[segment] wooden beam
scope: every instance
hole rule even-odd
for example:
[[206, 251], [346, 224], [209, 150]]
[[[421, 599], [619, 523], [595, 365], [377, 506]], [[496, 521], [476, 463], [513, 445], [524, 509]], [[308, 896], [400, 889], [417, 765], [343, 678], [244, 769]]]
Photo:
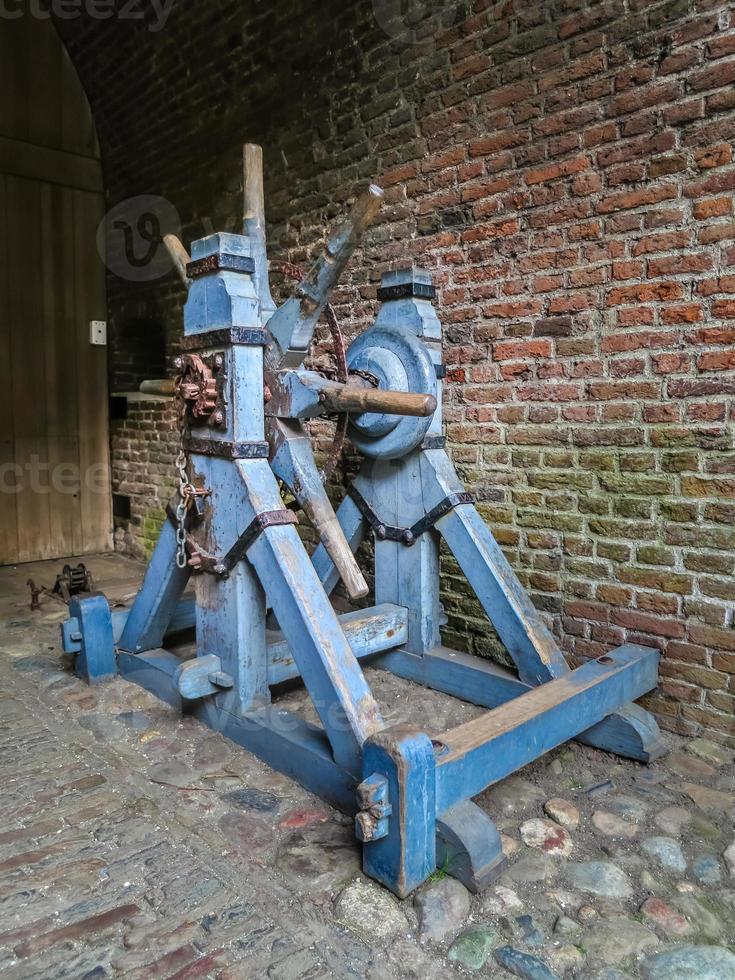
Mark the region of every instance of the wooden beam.
[[442, 812], [462, 800], [470, 798], [552, 749], [586, 730], [606, 716], [656, 687], [659, 655], [658, 649], [629, 645], [624, 646], [553, 681], [543, 684], [474, 720], [446, 732], [437, 739], [447, 748], [437, 756], [437, 812]]
[[0, 172], [23, 178], [36, 180], [84, 191], [100, 193], [104, 191], [101, 164], [98, 159], [47, 147], [0, 135]]
[[[406, 642], [408, 613], [404, 607], [386, 603], [373, 607], [344, 614], [338, 618], [355, 657], [361, 659], [402, 644]], [[300, 676], [298, 668], [294, 662], [288, 642], [282, 638], [268, 644], [268, 679], [270, 686]]]

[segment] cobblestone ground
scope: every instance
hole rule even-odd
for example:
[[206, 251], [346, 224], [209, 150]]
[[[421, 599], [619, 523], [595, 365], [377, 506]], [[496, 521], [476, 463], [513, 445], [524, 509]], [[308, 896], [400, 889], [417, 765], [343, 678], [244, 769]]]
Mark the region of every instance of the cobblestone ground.
[[[91, 690], [72, 676], [63, 664], [56, 633], [61, 612], [47, 606], [33, 619], [23, 610], [3, 628], [0, 644], [0, 721], [2, 784], [0, 835], [0, 973], [3, 978], [197, 978], [430, 978], [458, 976], [621, 978], [735, 978], [735, 774], [730, 753], [706, 741], [672, 741], [669, 757], [647, 768], [575, 744], [563, 748], [478, 798], [502, 829], [512, 864], [499, 882], [477, 898], [440, 872], [416, 896], [402, 903], [362, 876], [350, 822], [251, 756], [122, 680]], [[436, 731], [471, 717], [477, 710], [371, 670], [370, 679], [390, 720], [431, 718]]]

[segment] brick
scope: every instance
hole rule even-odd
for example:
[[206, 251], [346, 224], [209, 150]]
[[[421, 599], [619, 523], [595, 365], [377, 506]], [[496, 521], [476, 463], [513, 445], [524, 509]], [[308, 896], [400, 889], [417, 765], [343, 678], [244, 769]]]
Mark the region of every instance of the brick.
[[626, 628], [665, 637], [683, 639], [686, 633], [684, 624], [673, 620], [665, 620], [636, 610], [618, 609], [611, 612], [611, 622]]
[[18, 957], [25, 958], [36, 955], [45, 950], [62, 942], [73, 940], [95, 939], [101, 931], [111, 928], [131, 918], [141, 910], [134, 903], [113, 908], [68, 925], [60, 927], [27, 940], [15, 947], [15, 952]]
[[[370, 10], [343, 12], [319, 25], [287, 5], [268, 27], [268, 44], [286, 63], [303, 66], [303, 50], [320, 51], [329, 39], [329, 68], [318, 86], [301, 66], [298, 106], [273, 87], [253, 12], [228, 0], [214, 28], [195, 4], [172, 13], [169, 38], [191, 71], [186, 104], [196, 107], [197, 145], [218, 147], [209, 172], [184, 157], [191, 144], [191, 115], [170, 98], [176, 69], [143, 30], [125, 53], [126, 76], [110, 74], [108, 54], [114, 43], [95, 19], [57, 23], [89, 94], [107, 166], [109, 198], [120, 201], [160, 186], [174, 189], [187, 235], [195, 237], [214, 187], [239, 187], [240, 134], [215, 111], [223, 99], [202, 59], [225, 42], [233, 79], [225, 99], [234, 119], [250, 112], [253, 95], [270, 123], [268, 198], [272, 259], [309, 263], [331, 220], [360, 181], [376, 177], [388, 193], [384, 211], [335, 298], [349, 337], [371, 320], [379, 270], [407, 258], [435, 269], [442, 293], [441, 315], [451, 355], [446, 408], [452, 451], [477, 483], [516, 497], [532, 491], [524, 463], [487, 454], [547, 447], [609, 454], [611, 475], [703, 480], [707, 495], [658, 497], [656, 517], [635, 519], [652, 501], [612, 490], [549, 489], [527, 507], [540, 535], [572, 517], [612, 522], [620, 536], [597, 541], [600, 575], [594, 585], [562, 567], [559, 587], [566, 600], [638, 603], [635, 613], [668, 622], [679, 617], [640, 605], [679, 601], [680, 593], [610, 582], [614, 562], [630, 563], [637, 548], [668, 546], [702, 551], [714, 562], [733, 552], [731, 500], [709, 481], [732, 478], [708, 467], [731, 447], [735, 294], [733, 219], [735, 114], [733, 21], [721, 0], [632, 1], [628, 11], [616, 0], [595, 4], [517, 5], [500, 17], [482, 0], [450, 25], [417, 24], [417, 44], [387, 44]], [[131, 494], [133, 518], [116, 528], [119, 546], [141, 555], [152, 546], [172, 485], [173, 406], [131, 405], [128, 421], [112, 423], [114, 490]], [[110, 364], [114, 390], [134, 390], [143, 377], [165, 375], [164, 353], [179, 349], [181, 292], [173, 281], [140, 285], [109, 277]], [[732, 572], [687, 565], [693, 577], [719, 580]], [[517, 532], [498, 528], [519, 561]], [[601, 638], [588, 632], [582, 639], [593, 651]], [[651, 465], [632, 456], [650, 451], [656, 455]], [[142, 80], [132, 97], [126, 77]], [[162, 84], [149, 85], [152, 64]], [[678, 716], [678, 724], [710, 723]], [[329, 364], [327, 344], [318, 353]]]

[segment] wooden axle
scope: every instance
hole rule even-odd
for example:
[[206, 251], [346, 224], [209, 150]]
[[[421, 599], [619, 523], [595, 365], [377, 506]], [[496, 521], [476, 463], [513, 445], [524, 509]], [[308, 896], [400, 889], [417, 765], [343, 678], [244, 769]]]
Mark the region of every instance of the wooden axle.
[[370, 387], [352, 381], [348, 386], [329, 388], [323, 392], [322, 402], [328, 410], [338, 412], [367, 412], [419, 417], [429, 417], [435, 412], [437, 405], [434, 395], [393, 391]]

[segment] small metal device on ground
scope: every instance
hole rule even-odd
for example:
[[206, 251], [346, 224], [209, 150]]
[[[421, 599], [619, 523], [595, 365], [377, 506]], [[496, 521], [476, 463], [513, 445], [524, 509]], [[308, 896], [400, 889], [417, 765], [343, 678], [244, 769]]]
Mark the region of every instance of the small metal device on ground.
[[40, 609], [40, 596], [44, 595], [68, 605], [72, 596], [93, 592], [94, 588], [92, 574], [82, 562], [73, 568], [67, 564], [63, 567], [62, 572], [57, 575], [55, 583], [52, 589], [42, 586], [37, 586], [32, 578], [28, 579], [27, 584], [31, 592], [30, 611], [36, 611]]
[[[215, 234], [193, 244], [191, 260], [177, 241], [170, 244], [188, 291], [178, 386], [186, 427], [181, 456], [181, 494], [164, 526], [133, 608], [112, 613], [103, 595], [73, 600], [63, 632], [65, 650], [76, 655], [76, 670], [91, 683], [120, 673], [216, 729], [354, 817], [365, 873], [405, 897], [440, 866], [478, 891], [501, 872], [505, 862], [496, 826], [471, 799], [489, 786], [570, 738], [646, 763], [665, 751], [653, 716], [631, 702], [657, 686], [658, 650], [627, 644], [572, 670], [456, 475], [442, 437], [442, 333], [430, 274], [412, 267], [383, 275], [376, 321], [348, 348], [346, 379], [335, 381], [303, 367], [319, 317], [351, 254], [381, 205], [382, 191], [371, 186], [289, 299], [276, 309], [269, 290], [260, 149], [246, 147], [245, 234]], [[450, 548], [517, 667], [515, 672], [441, 645], [439, 538]], [[361, 667], [361, 661], [489, 709], [482, 716], [434, 737], [414, 727], [386, 725]], [[304, 424], [309, 419], [349, 412], [349, 438], [365, 460], [335, 514], [318, 471]], [[354, 555], [366, 534], [374, 540], [375, 605], [339, 617], [328, 598], [340, 579], [355, 600], [369, 591]], [[322, 724], [316, 725], [271, 703], [271, 690], [281, 682], [301, 678]], [[281, 483], [289, 489], [322, 541], [310, 557], [297, 531], [295, 513], [282, 502]], [[196, 657], [184, 661], [166, 647], [166, 637], [185, 626], [196, 628]], [[265, 631], [269, 606], [277, 619], [280, 637]], [[196, 600], [181, 598], [193, 575]]]

